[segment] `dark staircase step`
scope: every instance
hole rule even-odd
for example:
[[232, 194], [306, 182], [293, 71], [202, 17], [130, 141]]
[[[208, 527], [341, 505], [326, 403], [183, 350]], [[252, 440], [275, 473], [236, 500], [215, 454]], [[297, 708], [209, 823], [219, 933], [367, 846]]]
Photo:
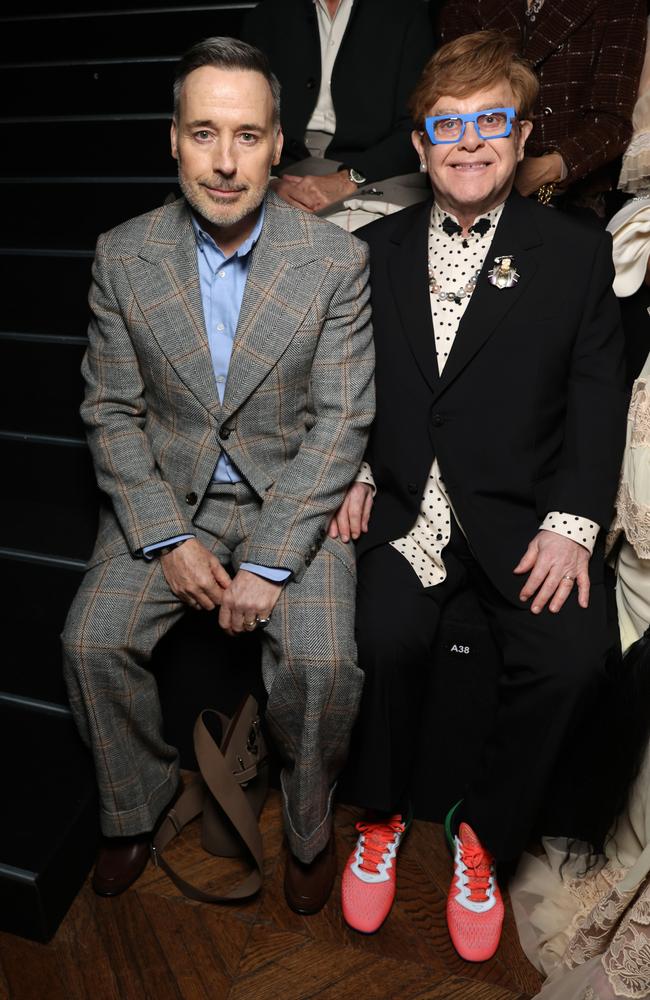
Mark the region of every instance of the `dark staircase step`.
[[45, 943], [52, 937], [87, 875], [95, 857], [98, 832], [98, 816], [94, 772], [89, 755], [79, 738], [71, 718], [63, 712], [38, 710], [2, 697], [0, 701], [0, 750], [6, 763], [3, 800], [3, 822], [0, 827], [0, 929]]

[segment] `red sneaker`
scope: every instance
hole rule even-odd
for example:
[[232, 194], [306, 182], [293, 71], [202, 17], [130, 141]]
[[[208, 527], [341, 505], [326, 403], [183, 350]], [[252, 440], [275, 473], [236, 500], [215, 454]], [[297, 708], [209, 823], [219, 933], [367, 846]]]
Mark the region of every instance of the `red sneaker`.
[[477, 836], [468, 824], [461, 822], [458, 833], [454, 840], [454, 877], [449, 891], [446, 910], [448, 930], [455, 949], [464, 960], [477, 962], [487, 960], [493, 956], [499, 944], [504, 914], [503, 900], [496, 880], [494, 858], [481, 844]]
[[408, 824], [404, 820], [401, 814], [396, 814], [380, 822], [363, 821], [356, 824], [359, 835], [356, 847], [350, 856], [344, 870], [342, 881], [342, 909], [344, 918], [351, 927], [364, 933], [373, 933], [383, 924], [393, 904], [396, 888], [396, 854]]

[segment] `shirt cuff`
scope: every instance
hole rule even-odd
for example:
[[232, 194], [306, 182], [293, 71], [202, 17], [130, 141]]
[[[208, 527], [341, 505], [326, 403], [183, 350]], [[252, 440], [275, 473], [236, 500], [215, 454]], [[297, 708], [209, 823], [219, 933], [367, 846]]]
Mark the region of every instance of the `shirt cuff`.
[[373, 497], [376, 495], [377, 489], [370, 465], [366, 461], [362, 462], [358, 473], [354, 481], [371, 486]]
[[243, 562], [239, 568], [255, 574], [274, 583], [284, 583], [291, 575], [291, 570], [261, 566], [253, 563]]
[[553, 511], [548, 513], [539, 529], [552, 531], [579, 543], [592, 553], [600, 527], [597, 523], [585, 518], [564, 512]]
[[186, 534], [177, 536], [143, 547], [142, 552], [144, 558], [150, 561], [154, 556], [155, 550], [166, 546], [175, 544], [197, 536], [190, 534]]

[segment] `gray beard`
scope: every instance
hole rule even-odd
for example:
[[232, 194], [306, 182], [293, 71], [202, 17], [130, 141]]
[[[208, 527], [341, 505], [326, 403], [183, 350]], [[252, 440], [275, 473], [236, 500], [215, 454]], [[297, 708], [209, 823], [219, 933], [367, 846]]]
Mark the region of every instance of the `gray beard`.
[[[179, 166], [178, 177], [179, 185], [186, 200], [198, 215], [202, 217], [215, 226], [226, 227], [237, 224], [260, 207], [268, 189], [268, 184], [254, 192], [253, 200], [240, 208], [234, 215], [230, 212], [226, 214], [225, 206], [223, 212], [216, 206], [211, 206], [208, 215], [207, 207], [199, 202], [194, 193], [182, 176]], [[246, 193], [251, 194], [251, 189]]]

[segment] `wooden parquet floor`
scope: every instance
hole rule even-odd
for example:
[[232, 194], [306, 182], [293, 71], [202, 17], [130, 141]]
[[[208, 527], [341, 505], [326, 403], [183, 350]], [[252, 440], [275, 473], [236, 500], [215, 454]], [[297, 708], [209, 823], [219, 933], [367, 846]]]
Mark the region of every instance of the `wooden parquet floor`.
[[[279, 793], [271, 792], [262, 815], [266, 860], [265, 889], [255, 900], [227, 907], [198, 904], [184, 898], [162, 872], [150, 866], [134, 887], [114, 900], [97, 898], [87, 881], [53, 940], [47, 946], [0, 933], [0, 998], [8, 1000], [320, 1000], [528, 1000], [541, 988], [541, 978], [520, 951], [512, 916], [508, 909], [501, 947], [494, 960], [476, 966], [458, 959], [447, 937], [444, 914], [450, 867], [441, 826], [416, 821], [400, 851], [397, 901], [385, 925], [375, 936], [361, 936], [345, 926], [339, 906], [340, 875], [330, 902], [321, 913], [306, 919], [292, 913], [285, 905], [282, 886], [284, 857]], [[198, 828], [190, 827], [168, 850], [167, 857], [180, 874], [207, 887], [222, 888], [242, 870], [240, 862], [207, 858], [198, 843]], [[337, 807], [337, 846], [340, 872], [354, 842], [358, 809]]]

